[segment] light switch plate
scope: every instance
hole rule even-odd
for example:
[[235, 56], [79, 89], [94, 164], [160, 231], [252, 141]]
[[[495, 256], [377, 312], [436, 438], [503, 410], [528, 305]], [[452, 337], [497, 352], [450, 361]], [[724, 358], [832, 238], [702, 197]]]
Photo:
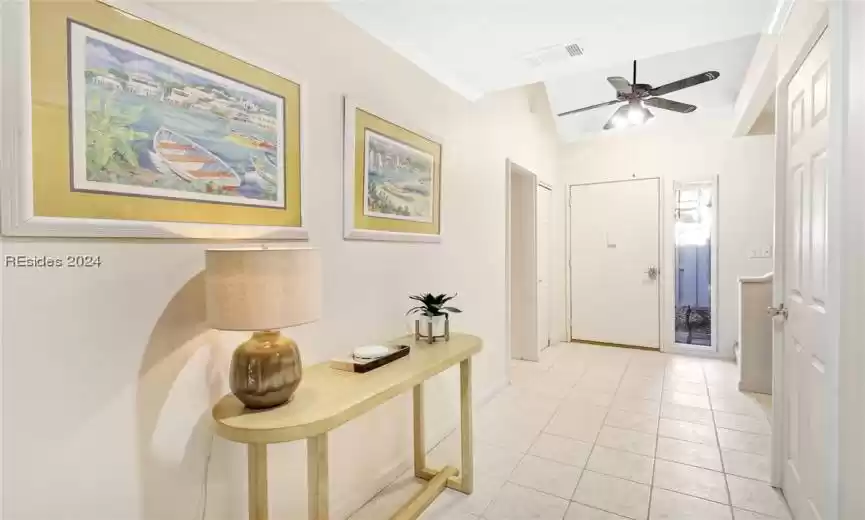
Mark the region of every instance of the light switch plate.
[[772, 250], [772, 246], [765, 246], [761, 248], [749, 249], [749, 259], [767, 259], [772, 258], [773, 254]]

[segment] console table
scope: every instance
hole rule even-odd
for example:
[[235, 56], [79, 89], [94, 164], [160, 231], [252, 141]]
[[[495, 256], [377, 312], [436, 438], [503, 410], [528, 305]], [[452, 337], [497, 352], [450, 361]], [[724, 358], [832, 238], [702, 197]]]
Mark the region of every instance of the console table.
[[[391, 520], [412, 520], [418, 517], [446, 487], [468, 494], [473, 490], [472, 400], [471, 383], [472, 376], [471, 357], [481, 351], [482, 341], [473, 335], [453, 334], [448, 342], [428, 344], [408, 336], [394, 340], [389, 344], [406, 344], [411, 346], [410, 355], [365, 374], [352, 373], [331, 368], [327, 362], [305, 367], [302, 382], [291, 402], [276, 408], [264, 410], [249, 410], [231, 394], [223, 397], [212, 410], [216, 433], [223, 438], [248, 445], [249, 520], [268, 520], [267, 444], [307, 439], [308, 520], [328, 520], [329, 493], [328, 472], [328, 432], [409, 390], [413, 389], [413, 432], [414, 470], [417, 477], [428, 481], [425, 487], [393, 516]], [[437, 470], [427, 468], [424, 434], [423, 382], [456, 364], [460, 365], [461, 435], [461, 469], [450, 466]]]

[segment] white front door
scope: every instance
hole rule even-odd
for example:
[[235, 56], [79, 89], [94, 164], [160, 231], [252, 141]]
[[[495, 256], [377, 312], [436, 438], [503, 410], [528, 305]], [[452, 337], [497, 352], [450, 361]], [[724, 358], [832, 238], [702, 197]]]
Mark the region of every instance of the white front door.
[[538, 317], [537, 326], [539, 351], [548, 347], [550, 343], [550, 293], [549, 288], [550, 266], [550, 234], [551, 218], [550, 214], [552, 193], [550, 189], [538, 184], [536, 208], [537, 212], [537, 232], [536, 236], [537, 250], [537, 269], [538, 287], [537, 296], [538, 300], [537, 311]]
[[783, 479], [783, 488], [796, 520], [826, 520], [826, 492], [828, 451], [833, 442], [826, 434], [826, 409], [830, 391], [825, 368], [833, 359], [828, 331], [827, 300], [827, 159], [829, 99], [829, 32], [822, 36], [788, 86], [789, 124], [786, 171], [786, 200], [785, 303], [790, 314], [784, 328], [784, 374], [783, 383], [786, 456]]
[[571, 339], [578, 340], [654, 348], [660, 348], [659, 299], [659, 282], [657, 272], [659, 264], [659, 179], [642, 179], [637, 180], [571, 186], [569, 195], [570, 217]]

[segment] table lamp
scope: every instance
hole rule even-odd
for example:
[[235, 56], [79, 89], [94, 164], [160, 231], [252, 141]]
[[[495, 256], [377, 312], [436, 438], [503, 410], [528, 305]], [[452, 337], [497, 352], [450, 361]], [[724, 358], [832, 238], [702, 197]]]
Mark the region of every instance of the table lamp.
[[321, 306], [321, 271], [319, 251], [311, 248], [264, 248], [212, 249], [206, 251], [205, 285], [206, 289], [206, 312], [208, 324], [214, 329], [232, 331], [253, 331], [251, 338], [237, 347], [232, 357], [229, 381], [231, 390], [238, 399], [250, 408], [258, 409], [278, 406], [290, 401], [301, 381], [302, 373], [301, 357], [296, 342], [279, 334], [279, 329], [313, 322], [319, 318]]

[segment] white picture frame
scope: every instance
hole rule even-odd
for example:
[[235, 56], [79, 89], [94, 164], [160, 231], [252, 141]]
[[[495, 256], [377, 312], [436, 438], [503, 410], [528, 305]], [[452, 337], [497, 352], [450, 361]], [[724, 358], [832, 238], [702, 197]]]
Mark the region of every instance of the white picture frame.
[[[411, 124], [394, 117], [365, 103], [361, 103], [348, 96], [343, 96], [344, 110], [343, 159], [344, 238], [350, 240], [405, 242], [439, 243], [443, 232], [441, 215], [439, 215], [439, 234], [430, 234], [360, 229], [356, 228], [354, 219], [355, 211], [355, 157], [356, 151], [355, 147], [356, 137], [355, 133], [356, 119], [355, 115], [357, 110], [361, 109], [393, 124], [410, 130], [411, 132], [436, 143], [442, 143], [442, 139]], [[441, 202], [439, 202], [439, 211], [441, 211]], [[443, 171], [439, 176], [440, 183]], [[438, 166], [443, 170], [442, 165]]]
[[[304, 221], [305, 192], [303, 179], [304, 163], [304, 139], [307, 89], [305, 83], [291, 80], [300, 85], [300, 127], [301, 131], [300, 154], [301, 180], [301, 227], [270, 226], [76, 218], [38, 216], [34, 214], [33, 195], [31, 94], [29, 1], [1, 3], [0, 10], [0, 54], [3, 64], [0, 74], [0, 138], [0, 233], [5, 236], [24, 237], [151, 238], [227, 240], [308, 240], [309, 236]], [[160, 10], [143, 4], [115, 1], [105, 2], [122, 9], [130, 14], [186, 36], [198, 42], [284, 77], [284, 73], [275, 71], [285, 69], [249, 56], [223, 38], [216, 38], [194, 27], [180, 23]]]

